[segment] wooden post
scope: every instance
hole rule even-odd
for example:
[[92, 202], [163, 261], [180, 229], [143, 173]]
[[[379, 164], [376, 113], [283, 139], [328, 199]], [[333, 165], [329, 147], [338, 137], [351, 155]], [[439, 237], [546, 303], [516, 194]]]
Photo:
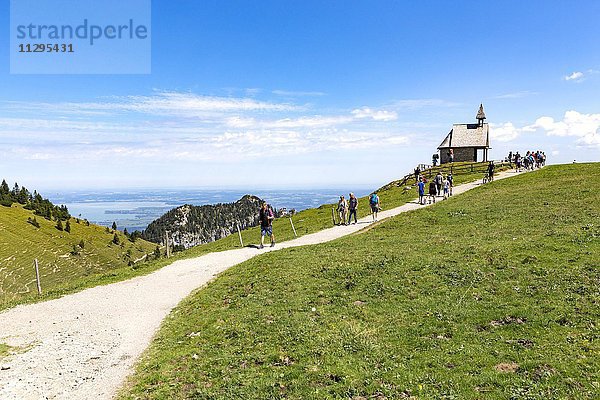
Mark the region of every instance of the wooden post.
[[333, 224], [335, 227], [336, 223], [335, 216], [335, 210], [334, 212], [335, 208], [333, 206], [332, 208], [332, 218]]
[[170, 258], [170, 252], [169, 239], [169, 235], [170, 231], [166, 230], [168, 231], [165, 231], [165, 235], [166, 251], [166, 257], [169, 258]]
[[39, 270], [38, 261], [36, 258], [34, 261], [36, 277], [37, 287], [38, 295], [41, 295], [42, 293], [40, 277]]
[[295, 237], [297, 237], [297, 233], [294, 226], [291, 215], [289, 218], [294, 234]]
[[237, 230], [238, 233], [241, 246], [243, 248], [244, 246], [241, 233], [239, 226], [239, 224], [236, 224]]

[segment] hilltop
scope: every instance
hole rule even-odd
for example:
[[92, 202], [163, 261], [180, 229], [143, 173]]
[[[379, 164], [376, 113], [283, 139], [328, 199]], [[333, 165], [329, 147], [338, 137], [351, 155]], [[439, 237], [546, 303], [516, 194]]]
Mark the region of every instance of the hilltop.
[[373, 226], [366, 231], [325, 244], [268, 253], [232, 267], [213, 282], [184, 301], [165, 322], [151, 347], [143, 358], [121, 398], [483, 398], [593, 398], [598, 392], [599, 349], [598, 338], [600, 263], [600, 192], [593, 189], [600, 184], [600, 163], [546, 167], [542, 170], [489, 184], [430, 207], [403, 214]]
[[258, 210], [263, 200], [255, 196], [245, 195], [238, 201], [231, 203], [223, 203], [212, 205], [195, 206], [187, 204], [173, 209], [154, 221], [143, 231], [142, 238], [157, 243], [164, 243], [165, 232], [170, 230], [170, 237], [174, 245], [184, 249], [206, 243], [212, 242], [237, 232], [237, 227], [241, 230], [258, 225]]

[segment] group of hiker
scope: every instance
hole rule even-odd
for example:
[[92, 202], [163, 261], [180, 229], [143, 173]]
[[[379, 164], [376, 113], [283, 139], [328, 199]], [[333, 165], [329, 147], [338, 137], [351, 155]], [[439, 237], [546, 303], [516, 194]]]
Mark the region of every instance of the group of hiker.
[[453, 181], [453, 177], [451, 173], [444, 177], [441, 171], [438, 171], [435, 177], [429, 181], [427, 199], [425, 198], [426, 194], [426, 190], [428, 179], [422, 175], [417, 175], [417, 187], [419, 195], [419, 204], [424, 205], [427, 200], [430, 204], [436, 202], [436, 197], [441, 195], [445, 199], [452, 195]]
[[[337, 211], [339, 218], [339, 225], [349, 225], [354, 217], [354, 224], [357, 224], [358, 199], [353, 193], [349, 193], [349, 198], [347, 201], [344, 195], [340, 196], [337, 206]], [[374, 192], [369, 195], [369, 202], [373, 221], [377, 221], [378, 213], [381, 209], [380, 200], [377, 192]]]
[[518, 151], [515, 153], [511, 152], [510, 151], [506, 160], [510, 163], [515, 165], [515, 171], [520, 172], [523, 168], [525, 171], [532, 170], [545, 166], [546, 161], [546, 157], [545, 152], [540, 150], [536, 151], [527, 151], [526, 156], [521, 156]]
[[[349, 193], [349, 198], [348, 200], [342, 195], [339, 200], [337, 206], [337, 210], [339, 217], [339, 225], [350, 225], [350, 224], [354, 218], [354, 224], [358, 223], [358, 218], [357, 214], [358, 210], [358, 199], [353, 193]], [[259, 221], [261, 229], [261, 239], [259, 247], [260, 249], [264, 249], [264, 244], [265, 236], [269, 236], [271, 243], [271, 247], [275, 247], [275, 236], [274, 236], [272, 223], [275, 218], [275, 214], [271, 206], [264, 202], [263, 202], [259, 211]], [[377, 221], [378, 213], [381, 209], [380, 200], [377, 192], [373, 192], [369, 197], [369, 202], [373, 221]]]
[[[428, 180], [417, 167], [414, 172], [419, 196], [418, 204], [425, 205], [428, 201], [429, 205], [436, 202], [436, 197], [448, 198], [452, 193], [454, 183], [452, 173], [448, 173], [445, 177], [440, 170], [432, 179]], [[515, 164], [515, 168], [518, 173], [523, 169], [530, 170], [543, 167], [546, 161], [546, 154], [542, 151], [527, 151], [526, 155], [522, 156], [517, 152], [510, 152], [506, 160]], [[358, 222], [358, 199], [353, 193], [349, 193], [348, 199], [341, 195], [337, 204], [337, 213], [339, 217], [339, 225], [347, 225]], [[276, 218], [273, 209], [266, 203], [262, 203], [259, 215], [259, 219], [261, 227], [261, 238], [260, 249], [264, 248], [264, 242], [265, 236], [269, 236], [272, 248], [276, 245], [271, 222]], [[381, 209], [380, 199], [376, 191], [368, 196], [371, 213], [373, 221], [377, 221], [378, 213]], [[490, 182], [494, 179], [495, 166], [493, 161], [489, 161], [483, 183]]]

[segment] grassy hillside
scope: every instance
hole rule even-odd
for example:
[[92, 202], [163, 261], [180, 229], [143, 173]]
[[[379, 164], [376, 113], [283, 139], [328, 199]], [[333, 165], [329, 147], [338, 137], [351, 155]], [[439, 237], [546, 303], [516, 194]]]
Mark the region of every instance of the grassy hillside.
[[126, 266], [130, 260], [136, 260], [155, 249], [155, 245], [139, 239], [134, 243], [130, 242], [122, 233], [118, 232], [120, 245], [113, 243], [114, 232], [106, 232], [105, 228], [92, 224], [88, 226], [82, 220], [78, 223], [76, 218], [70, 218], [71, 232], [61, 231], [55, 228], [56, 223], [36, 215], [36, 220], [41, 227], [36, 227], [28, 222], [28, 218], [34, 218], [34, 213], [14, 203], [12, 207], [0, 207], [0, 304], [27, 297], [37, 293], [33, 263], [34, 259], [38, 258], [43, 291], [51, 291], [77, 280], [113, 269]]
[[[25, 222], [33, 214], [15, 205], [9, 209], [0, 206], [0, 229], [7, 228], [7, 236], [0, 238], [0, 310], [25, 302], [38, 301], [57, 297], [91, 287], [120, 281], [152, 272], [176, 260], [194, 257], [211, 252], [227, 250], [240, 247], [239, 239], [237, 234], [175, 254], [169, 259], [162, 259], [137, 264], [133, 267], [127, 266], [127, 251], [131, 248], [132, 254], [130, 258], [136, 259], [155, 248], [141, 241], [134, 246], [123, 240], [124, 248], [108, 245], [113, 233], [107, 234], [104, 227], [76, 225], [71, 218], [72, 235], [55, 230], [54, 224], [37, 217], [42, 235], [31, 236], [35, 231], [35, 227]], [[331, 209], [334, 205], [330, 204], [313, 209], [304, 210], [293, 217], [298, 236], [315, 232], [332, 226]], [[416, 198], [415, 188], [408, 186], [399, 187], [392, 182], [379, 192], [384, 210], [395, 207]], [[86, 232], [96, 249], [90, 254], [82, 251], [84, 264], [81, 259], [68, 256], [80, 239], [77, 235]], [[274, 221], [274, 231], [279, 242], [292, 239], [294, 235], [288, 218], [281, 218]], [[456, 185], [482, 178], [483, 163], [477, 168], [454, 173]], [[40, 259], [44, 294], [40, 297], [35, 294], [35, 284], [32, 264], [35, 257]], [[257, 227], [242, 231], [244, 245], [259, 243], [260, 231]], [[359, 216], [368, 215], [368, 201], [365, 196], [359, 200]], [[49, 246], [43, 245], [47, 239], [53, 241]], [[47, 260], [40, 257], [41, 253], [48, 255]], [[454, 163], [455, 167], [461, 168], [461, 163]]]
[[[338, 204], [324, 204], [317, 208], [301, 211], [292, 218], [298, 236], [314, 233], [333, 226], [331, 210]], [[382, 207], [385, 210], [400, 206], [414, 199], [418, 196], [414, 182], [402, 186], [398, 186], [394, 181], [378, 191]], [[238, 234], [234, 234], [214, 242], [192, 248], [181, 255], [186, 258], [201, 255], [210, 252], [228, 250], [240, 246]], [[474, 181], [483, 177], [487, 163], [475, 164], [474, 170], [468, 169], [454, 173], [454, 179], [455, 185]], [[278, 218], [273, 223], [273, 231], [278, 242], [294, 239], [294, 233], [288, 218]], [[256, 244], [260, 242], [260, 227], [255, 227], [242, 231], [243, 245]], [[368, 196], [359, 198], [358, 218], [369, 215], [370, 211]], [[449, 164], [435, 168], [433, 176], [439, 170], [446, 175], [450, 169]], [[460, 169], [473, 163], [454, 163], [453, 166], [455, 171]], [[506, 170], [507, 166], [497, 168], [496, 171]], [[339, 193], [348, 199], [350, 193]], [[428, 170], [425, 175], [428, 176]]]
[[297, 399], [350, 398], [488, 399], [597, 398], [600, 390], [600, 202], [600, 163], [548, 167], [542, 170], [486, 185], [428, 208], [400, 215], [363, 233], [318, 246], [288, 249], [256, 257], [221, 274], [218, 279], [185, 300], [166, 320], [121, 398], [177, 399], [182, 398], [250, 399], [279, 398]]

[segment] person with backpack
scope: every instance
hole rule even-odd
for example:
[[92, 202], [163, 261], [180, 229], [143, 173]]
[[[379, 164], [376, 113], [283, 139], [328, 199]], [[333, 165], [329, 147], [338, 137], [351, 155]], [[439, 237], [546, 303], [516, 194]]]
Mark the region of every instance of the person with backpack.
[[442, 189], [443, 181], [444, 179], [442, 174], [441, 171], [438, 171], [437, 175], [435, 177], [435, 181], [437, 192], [438, 196], [439, 195], [442, 193]]
[[342, 196], [344, 195], [340, 196], [340, 200], [338, 202], [337, 210], [339, 214], [340, 220], [340, 225], [346, 225], [346, 221], [348, 210], [348, 203], [344, 196]]
[[447, 179], [449, 183], [449, 196], [452, 196], [453, 192], [453, 177], [452, 173], [449, 173], [447, 177]]
[[437, 185], [435, 181], [436, 180], [432, 180], [429, 185], [429, 201], [430, 205], [432, 202], [435, 203], [436, 201], [436, 195], [438, 194], [437, 189]]
[[358, 200], [353, 193], [349, 193], [349, 210], [348, 223], [349, 225], [353, 215], [354, 215], [354, 224], [358, 223], [357, 222], [357, 214]]
[[424, 205], [425, 203], [424, 197], [425, 195], [425, 178], [421, 178], [418, 183], [419, 203], [419, 204]]
[[375, 191], [374, 193], [372, 193], [369, 200], [372, 214], [373, 221], [377, 221], [377, 216], [380, 209], [380, 201], [379, 197]]
[[261, 228], [261, 238], [260, 249], [264, 248], [264, 239], [266, 235], [270, 236], [271, 243], [271, 247], [275, 247], [275, 239], [272, 227], [272, 223], [274, 219], [274, 214], [272, 209], [268, 206], [266, 202], [263, 202], [259, 213], [259, 220]]
[[449, 193], [450, 185], [448, 178], [446, 177], [443, 182], [443, 195], [444, 199], [447, 199], [449, 197]]

